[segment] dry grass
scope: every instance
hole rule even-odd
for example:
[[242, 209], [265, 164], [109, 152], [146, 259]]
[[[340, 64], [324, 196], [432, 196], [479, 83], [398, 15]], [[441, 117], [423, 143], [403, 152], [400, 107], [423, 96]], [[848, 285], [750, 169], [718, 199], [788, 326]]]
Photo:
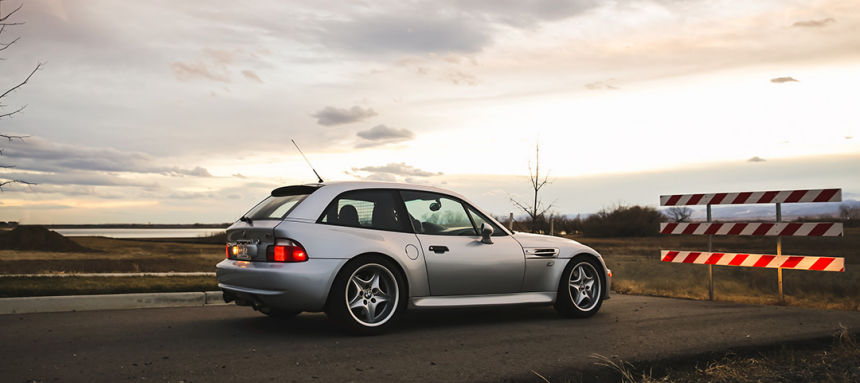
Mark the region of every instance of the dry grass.
[[11, 277], [9, 278], [0, 278], [0, 297], [50, 296], [55, 295], [115, 294], [124, 293], [209, 291], [218, 289], [215, 277], [19, 277]]
[[640, 370], [630, 363], [597, 355], [595, 364], [610, 369], [618, 376], [613, 380], [627, 383], [686, 382], [813, 382], [860, 382], [860, 352], [855, 337], [851, 336], [847, 329], [843, 328], [831, 344], [821, 343], [778, 347], [756, 352], [747, 352], [743, 354], [728, 353], [717, 359], [691, 362], [681, 362], [661, 361], [654, 363], [659, 365], [660, 373], [655, 374], [650, 366]]
[[[614, 275], [613, 290], [619, 293], [702, 299], [708, 299], [707, 266], [665, 263], [660, 261], [660, 250], [707, 250], [707, 238], [702, 236], [662, 236], [635, 238], [573, 238], [594, 248], [604, 256]], [[837, 256], [846, 258], [846, 273], [807, 271], [783, 270], [786, 304], [826, 309], [860, 310], [860, 249], [860, 228], [847, 228], [843, 238], [809, 238], [799, 237], [783, 239], [783, 253], [789, 255]], [[773, 304], [778, 302], [777, 271], [772, 269], [714, 266], [715, 299], [746, 303]], [[765, 253], [774, 254], [776, 247], [776, 238], [752, 237], [714, 237], [713, 251]]]
[[[97, 253], [66, 253], [0, 250], [0, 274], [15, 274], [63, 272], [126, 272], [213, 271], [216, 263], [223, 259], [223, 245], [216, 244], [120, 239], [97, 237], [72, 237], [78, 244], [101, 251]], [[702, 265], [672, 264], [659, 262], [659, 249], [689, 250], [706, 250], [707, 238], [698, 236], [662, 236], [635, 238], [575, 238], [601, 252], [615, 275], [613, 289], [619, 293], [677, 297], [695, 299], [707, 299], [707, 267]], [[846, 272], [842, 273], [784, 270], [784, 286], [787, 304], [828, 309], [860, 310], [860, 237], [860, 228], [848, 228], [844, 238], [785, 238], [783, 244], [784, 254], [837, 256], [846, 257]], [[777, 300], [776, 270], [718, 266], [714, 268], [716, 299], [761, 304], [775, 304]], [[714, 251], [774, 253], [776, 238], [748, 237], [715, 237]], [[11, 296], [24, 289], [8, 289], [11, 280], [3, 282], [6, 287], [4, 296]], [[44, 291], [55, 282], [41, 281], [47, 288], [30, 287], [30, 291]], [[124, 285], [143, 281], [112, 282], [116, 288], [122, 290]], [[69, 287], [73, 291], [85, 291], [81, 289]], [[36, 282], [18, 281], [23, 284]]]
[[100, 251], [95, 253], [63, 253], [36, 251], [0, 250], [0, 273], [5, 274], [45, 273], [58, 272], [155, 272], [180, 271], [214, 271], [214, 265], [224, 257], [224, 246], [219, 244], [210, 244], [167, 242], [144, 240], [116, 239], [100, 237], [70, 237], [76, 242], [86, 247]]

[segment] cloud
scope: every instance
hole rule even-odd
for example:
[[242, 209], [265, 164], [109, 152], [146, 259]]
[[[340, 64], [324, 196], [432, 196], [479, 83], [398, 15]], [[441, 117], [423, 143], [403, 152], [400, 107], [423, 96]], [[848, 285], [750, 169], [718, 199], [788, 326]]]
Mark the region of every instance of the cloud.
[[186, 200], [191, 200], [208, 199], [215, 198], [215, 196], [212, 192], [206, 193], [180, 192], [175, 192], [168, 195], [167, 198], [173, 199]]
[[478, 80], [474, 75], [466, 73], [459, 71], [450, 71], [444, 75], [443, 79], [453, 84], [458, 85], [468, 85], [473, 86], [478, 84]]
[[792, 77], [779, 77], [769, 80], [773, 83], [780, 83], [795, 82], [799, 82], [799, 80], [797, 80]]
[[758, 156], [754, 156], [747, 160], [749, 162], [764, 162], [767, 160]]
[[75, 145], [60, 144], [48, 141], [39, 137], [29, 137], [24, 142], [9, 146], [5, 150], [10, 162], [13, 162], [17, 170], [53, 173], [68, 173], [77, 171], [90, 172], [121, 172], [178, 176], [212, 177], [207, 169], [198, 166], [190, 169], [176, 166], [159, 166], [155, 158], [145, 153], [122, 151], [111, 148], [98, 148]]
[[468, 53], [475, 53], [490, 43], [490, 34], [486, 24], [454, 12], [448, 14], [433, 12], [423, 14], [410, 12], [403, 14], [385, 14], [361, 15], [345, 21], [333, 21], [325, 24], [323, 29], [329, 32], [324, 36], [324, 41], [341, 49], [363, 54], [372, 55], [396, 53], [447, 53], [451, 52]]
[[586, 84], [585, 83], [585, 88], [591, 90], [617, 90], [621, 88], [613, 84], [614, 79], [604, 81], [598, 81]]
[[354, 123], [376, 116], [377, 114], [373, 109], [369, 108], [365, 109], [358, 106], [354, 106], [349, 109], [344, 109], [327, 106], [311, 116], [316, 118], [319, 125], [330, 126]]
[[181, 81], [190, 81], [197, 78], [201, 78], [219, 82], [229, 83], [231, 81], [228, 72], [215, 68], [211, 68], [205, 64], [200, 62], [190, 63], [181, 62], [177, 61], [170, 65], [176, 78]]
[[[37, 184], [35, 187], [39, 188], [43, 188], [47, 185], [61, 185], [106, 186], [132, 186], [153, 188], [158, 186], [154, 183], [148, 183], [107, 174], [81, 171], [65, 171], [67, 172], [49, 173], [17, 172], [10, 172], [0, 173], [0, 177], [4, 178], [25, 180]], [[56, 189], [48, 189], [53, 191]]]
[[351, 8], [340, 7], [340, 20], [321, 19], [315, 30], [326, 31], [321, 38], [323, 44], [342, 50], [365, 55], [396, 54], [435, 54], [458, 53], [471, 54], [479, 52], [493, 43], [495, 33], [508, 28], [535, 30], [544, 22], [562, 20], [582, 13], [597, 6], [599, 2], [592, 0], [470, 0], [464, 1], [408, 2], [399, 1], [370, 3]]
[[194, 168], [189, 170], [177, 169], [173, 171], [177, 174], [193, 176], [200, 177], [210, 177], [212, 176], [207, 169], [198, 166]]
[[831, 23], [835, 23], [837, 21], [833, 18], [823, 18], [825, 19], [811, 20], [806, 20], [795, 22], [791, 27], [810, 28], [819, 28], [824, 27]]
[[360, 148], [368, 147], [392, 143], [398, 143], [414, 139], [415, 135], [412, 131], [404, 128], [393, 128], [383, 125], [378, 125], [370, 129], [358, 132], [357, 136], [368, 141], [361, 142], [356, 146]]
[[398, 163], [391, 163], [380, 166], [368, 166], [360, 168], [351, 168], [355, 172], [366, 172], [384, 174], [389, 174], [399, 176], [426, 177], [434, 176], [444, 174], [441, 172], [433, 172], [425, 171], [402, 162]]
[[369, 166], [358, 168], [351, 168], [352, 171], [345, 173], [360, 179], [375, 181], [392, 182], [404, 181], [413, 183], [415, 178], [424, 178], [443, 175], [443, 172], [432, 172], [423, 170], [402, 162], [400, 163], [391, 163], [380, 166]]
[[582, 13], [597, 6], [600, 2], [592, 0], [469, 0], [456, 2], [456, 6], [469, 12], [476, 18], [488, 19], [498, 23], [502, 23], [513, 27], [531, 29], [541, 22], [562, 20]]
[[246, 79], [254, 81], [261, 83], [263, 83], [263, 82], [259, 76], [254, 71], [250, 70], [244, 70], [241, 72]]
[[[190, 81], [198, 78], [227, 83], [231, 82], [229, 66], [235, 62], [235, 55], [231, 51], [211, 49], [206, 49], [203, 56], [191, 62], [187, 62], [177, 61], [171, 64], [174, 75], [179, 81]], [[250, 76], [244, 72], [251, 72], [249, 71], [243, 71], [246, 78]], [[252, 71], [250, 75], [257, 76]]]

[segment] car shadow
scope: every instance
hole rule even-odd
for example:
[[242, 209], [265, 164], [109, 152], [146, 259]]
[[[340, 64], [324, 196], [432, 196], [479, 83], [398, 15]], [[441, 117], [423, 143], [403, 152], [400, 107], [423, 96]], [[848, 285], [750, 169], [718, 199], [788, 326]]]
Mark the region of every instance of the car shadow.
[[[407, 334], [439, 330], [450, 331], [472, 330], [478, 328], [485, 330], [495, 327], [517, 324], [532, 325], [553, 321], [564, 320], [550, 307], [488, 307], [484, 308], [456, 308], [407, 310], [388, 334]], [[281, 334], [295, 338], [340, 338], [351, 335], [322, 313], [303, 313], [295, 317], [287, 319], [271, 318], [259, 313], [253, 315], [218, 321], [218, 324], [212, 323], [210, 325], [227, 327], [233, 332], [241, 331], [243, 336], [253, 336], [270, 337], [274, 334]]]

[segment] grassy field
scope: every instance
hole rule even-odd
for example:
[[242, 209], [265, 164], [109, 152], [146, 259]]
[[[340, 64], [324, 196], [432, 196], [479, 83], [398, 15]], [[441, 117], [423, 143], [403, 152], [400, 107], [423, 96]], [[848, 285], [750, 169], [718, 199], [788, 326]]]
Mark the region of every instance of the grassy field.
[[[190, 243], [188, 239], [167, 241], [92, 237], [71, 237], [77, 243], [99, 251], [88, 253], [65, 253], [0, 250], [0, 274], [134, 272], [185, 272], [214, 271], [214, 265], [224, 257], [222, 244]], [[636, 238], [594, 238], [572, 237], [602, 253], [614, 274], [613, 290], [618, 293], [676, 297], [694, 299], [707, 299], [707, 266], [663, 263], [659, 258], [659, 250], [707, 250], [707, 238], [699, 236], [661, 236]], [[790, 255], [840, 256], [846, 258], [846, 273], [784, 270], [784, 289], [788, 305], [860, 311], [860, 232], [860, 228], [848, 228], [843, 238], [783, 238], [783, 253]], [[0, 283], [4, 296], [160, 291], [177, 291], [183, 288], [194, 291], [216, 287], [213, 278], [156, 278], [1, 278]], [[716, 300], [772, 304], [777, 303], [777, 273], [775, 269], [766, 269], [716, 266], [714, 270]], [[714, 251], [765, 253], [775, 253], [776, 238], [762, 237], [714, 237]]]
[[0, 278], [0, 297], [48, 296], [61, 295], [111, 294], [153, 292], [186, 292], [218, 290], [217, 283], [214, 277], [147, 277], [16, 277]]
[[[571, 237], [599, 251], [605, 258], [614, 275], [613, 291], [621, 293], [700, 299], [708, 299], [707, 266], [699, 265], [665, 263], [660, 261], [660, 250], [707, 250], [707, 236], [660, 236], [636, 238], [593, 238]], [[783, 238], [783, 255], [837, 256], [846, 258], [846, 271], [841, 273], [829, 272], [783, 270], [784, 290], [787, 304], [827, 309], [860, 310], [860, 228], [846, 228], [844, 238], [801, 237]], [[776, 269], [714, 266], [715, 296], [717, 300], [767, 304], [777, 304], [778, 285]], [[776, 237], [754, 237], [714, 237], [713, 246], [714, 251], [774, 254], [776, 250]]]

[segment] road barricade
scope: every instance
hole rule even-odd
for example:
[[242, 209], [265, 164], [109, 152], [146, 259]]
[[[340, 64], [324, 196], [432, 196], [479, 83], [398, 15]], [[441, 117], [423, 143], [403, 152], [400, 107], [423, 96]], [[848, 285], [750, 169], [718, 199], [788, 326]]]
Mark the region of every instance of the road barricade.
[[[789, 203], [841, 202], [842, 189], [802, 190], [665, 195], [660, 196], [660, 206], [706, 205], [707, 222], [699, 223], [680, 222], [660, 224], [660, 234], [691, 235], [708, 235], [708, 252], [671, 250], [661, 250], [661, 260], [665, 262], [699, 264], [708, 264], [709, 299], [714, 300], [713, 265], [729, 266], [774, 268], [778, 270], [779, 303], [784, 303], [782, 269], [844, 272], [844, 258], [791, 255], [782, 255], [782, 236], [812, 236], [835, 237], [843, 236], [843, 223], [827, 222], [782, 222], [781, 204]], [[718, 253], [712, 252], [712, 239], [714, 235], [777, 236], [777, 254]], [[712, 222], [711, 205], [746, 204], [771, 204], [776, 204], [776, 222], [742, 222], [720, 223]]]

